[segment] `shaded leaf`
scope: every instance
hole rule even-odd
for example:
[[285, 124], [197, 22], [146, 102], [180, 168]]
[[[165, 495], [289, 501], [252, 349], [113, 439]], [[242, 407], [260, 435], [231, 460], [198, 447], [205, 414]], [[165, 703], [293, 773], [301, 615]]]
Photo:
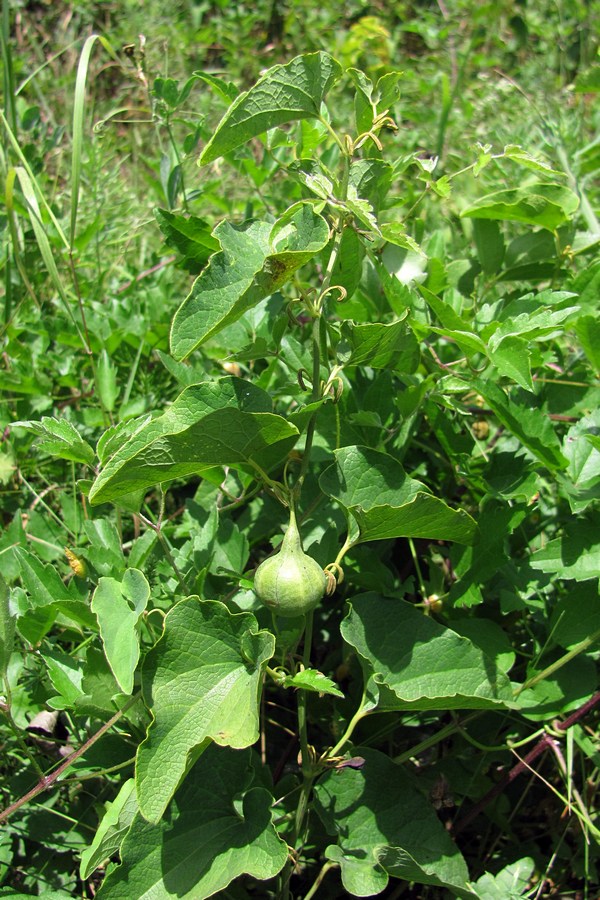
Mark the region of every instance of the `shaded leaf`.
[[542, 549], [532, 554], [530, 558], [530, 564], [532, 568], [560, 578], [584, 581], [591, 579], [600, 578], [600, 516], [596, 513], [590, 513], [585, 517], [570, 523], [562, 536], [551, 541]]
[[377, 369], [391, 368], [404, 374], [411, 374], [416, 371], [419, 363], [419, 345], [413, 333], [403, 321], [387, 324], [358, 324], [346, 319], [341, 326], [342, 341], [337, 348], [338, 354], [345, 367], [363, 365]]
[[576, 194], [565, 186], [553, 184], [537, 183], [514, 189], [501, 190], [481, 198], [460, 214], [466, 217], [514, 221], [540, 226], [549, 230], [554, 230], [571, 219], [580, 204]]
[[476, 592], [474, 602], [482, 602], [479, 593], [479, 586], [488, 582], [509, 559], [508, 538], [528, 514], [525, 506], [511, 506], [503, 502], [488, 500], [482, 510], [478, 520], [478, 530], [472, 545], [457, 552], [453, 564], [453, 570], [457, 580], [452, 586], [450, 593], [451, 602], [461, 605], [470, 606], [473, 598], [473, 588]]
[[531, 370], [531, 352], [529, 348], [528, 341], [522, 338], [508, 336], [494, 346], [488, 345], [488, 353], [490, 360], [496, 367], [501, 375], [510, 378], [525, 389], [533, 393], [534, 388]]
[[[564, 327], [565, 322], [574, 317], [580, 311], [578, 306], [564, 307], [563, 301], [575, 296], [566, 292], [555, 292], [545, 291], [535, 295], [527, 295], [515, 301], [508, 306], [507, 311], [512, 314], [507, 316], [490, 334], [491, 329], [485, 329], [485, 335], [489, 340], [489, 347], [493, 350], [509, 337], [517, 336], [531, 340], [537, 340], [542, 339], [556, 332], [559, 327]], [[553, 308], [559, 304], [559, 308]]]
[[576, 323], [575, 330], [580, 343], [592, 367], [596, 373], [600, 373], [600, 322], [597, 318], [590, 315], [580, 317]]
[[157, 208], [154, 213], [166, 243], [169, 247], [178, 251], [182, 258], [181, 263], [189, 272], [198, 272], [206, 263], [211, 255], [221, 249], [219, 241], [213, 236], [211, 227], [206, 221], [195, 216], [187, 217], [172, 213], [168, 210]]
[[123, 692], [129, 694], [133, 691], [134, 674], [140, 656], [139, 635], [139, 623], [150, 597], [150, 588], [146, 579], [142, 572], [131, 567], [124, 574], [122, 580], [108, 577], [101, 577], [92, 598], [91, 607], [97, 617], [102, 641], [107, 659], [117, 681]]
[[361, 281], [363, 260], [365, 253], [364, 245], [354, 229], [347, 226], [343, 231], [339, 250], [332, 273], [331, 280], [331, 285], [343, 287], [346, 292], [346, 300], [351, 297]]
[[[595, 689], [597, 674], [596, 663], [590, 654], [580, 653], [566, 663], [552, 675], [544, 674], [544, 678], [520, 693], [518, 699], [520, 713], [533, 721], [544, 721], [577, 708], [591, 697]], [[541, 674], [541, 670], [531, 667], [526, 674], [531, 678]]]
[[523, 897], [535, 869], [535, 863], [532, 858], [526, 857], [508, 865], [495, 875], [487, 872], [474, 883], [473, 888], [481, 900], [518, 900]]
[[485, 399], [503, 425], [516, 437], [545, 465], [551, 470], [566, 468], [567, 462], [561, 451], [560, 443], [549, 418], [541, 409], [530, 404], [518, 403], [509, 398], [505, 392], [491, 381], [475, 378], [469, 380], [469, 384]]
[[315, 787], [316, 810], [328, 832], [338, 836], [338, 843], [326, 847], [325, 856], [340, 865], [343, 885], [350, 895], [364, 897], [377, 895], [385, 889], [391, 876], [407, 881], [449, 888], [456, 897], [475, 897], [468, 885], [468, 870], [462, 855], [421, 793], [407, 773], [383, 754], [370, 748], [357, 748], [365, 763], [360, 769], [346, 767], [335, 772], [328, 772]]
[[571, 507], [575, 512], [582, 512], [596, 499], [600, 498], [600, 411], [597, 410], [582, 419], [570, 428], [563, 443], [563, 452], [569, 463], [566, 474], [569, 480], [565, 479], [565, 487]]
[[117, 576], [125, 571], [126, 563], [121, 544], [121, 538], [114, 523], [107, 518], [85, 520], [84, 529], [91, 545], [85, 551], [87, 558], [100, 575]]
[[38, 439], [36, 443], [38, 448], [53, 456], [92, 466], [95, 460], [95, 454], [91, 446], [84, 441], [75, 427], [65, 419], [58, 419], [44, 416], [40, 421], [18, 421], [13, 423], [11, 427], [17, 427], [25, 429], [34, 433]]
[[341, 627], [343, 636], [365, 662], [366, 670], [380, 694], [379, 706], [388, 709], [407, 709], [490, 708], [512, 702], [511, 684], [505, 674], [497, 669], [496, 664], [467, 639], [438, 623], [410, 604], [401, 600], [385, 598], [371, 592], [352, 598], [349, 612]]
[[336, 463], [324, 472], [320, 480], [321, 489], [340, 503], [359, 525], [361, 541], [398, 537], [420, 537], [438, 540], [451, 540], [470, 544], [476, 532], [476, 523], [465, 511], [452, 509], [432, 494], [424, 484], [407, 476], [401, 464], [393, 456], [365, 447], [351, 446], [335, 451]]
[[158, 825], [152, 825], [137, 816], [121, 848], [123, 863], [108, 875], [98, 895], [101, 900], [130, 900], [134, 897], [178, 898], [182, 900], [203, 900], [225, 888], [235, 878], [245, 873], [262, 881], [274, 877], [284, 866], [288, 855], [287, 846], [277, 835], [272, 823], [271, 806], [274, 797], [265, 787], [261, 773], [255, 770], [252, 753], [228, 751], [213, 745], [205, 751], [186, 778], [185, 785], [177, 794], [164, 820]]
[[489, 219], [475, 219], [473, 223], [473, 235], [479, 261], [485, 275], [495, 275], [500, 271], [505, 253], [504, 239], [497, 222]]
[[9, 661], [13, 650], [15, 629], [15, 617], [10, 610], [9, 592], [4, 578], [0, 574], [0, 677], [6, 673]]
[[29, 595], [33, 608], [50, 606], [78, 625], [95, 628], [95, 621], [87, 603], [71, 593], [60, 577], [55, 568], [50, 564], [44, 563], [28, 551], [18, 547], [13, 550], [20, 566], [22, 582]]
[[47, 704], [55, 709], [73, 708], [83, 694], [82, 681], [84, 672], [82, 663], [58, 649], [48, 650], [44, 653], [44, 659], [52, 685], [60, 696], [48, 698]]
[[333, 680], [329, 678], [319, 671], [312, 669], [306, 669], [297, 673], [293, 676], [287, 676], [283, 683], [285, 687], [290, 687], [315, 692], [322, 694], [329, 694], [343, 698], [344, 694], [338, 687]]
[[117, 369], [111, 360], [105, 348], [101, 353], [97, 362], [96, 367], [95, 387], [103, 408], [111, 413], [114, 409], [118, 394], [117, 377]]
[[92, 503], [105, 502], [136, 490], [145, 490], [162, 482], [198, 473], [205, 466], [244, 464], [255, 460], [267, 468], [286, 455], [297, 438], [298, 430], [283, 418], [266, 411], [273, 407], [269, 396], [259, 388], [238, 378], [226, 378], [188, 387], [163, 415], [141, 427], [110, 458], [92, 486], [89, 496]]
[[600, 630], [600, 596], [598, 583], [591, 580], [573, 587], [565, 595], [560, 597], [556, 605], [553, 609], [549, 624], [549, 632], [552, 636], [553, 641], [565, 649], [569, 649]]
[[107, 804], [107, 808], [95, 834], [92, 843], [81, 855], [79, 874], [81, 879], [87, 879], [101, 865], [118, 851], [125, 836], [137, 812], [137, 804], [134, 779], [128, 779], [121, 787], [115, 800]]
[[533, 156], [520, 146], [511, 144], [504, 147], [503, 156], [529, 169], [545, 174], [565, 177], [563, 171], [552, 169], [548, 163]]

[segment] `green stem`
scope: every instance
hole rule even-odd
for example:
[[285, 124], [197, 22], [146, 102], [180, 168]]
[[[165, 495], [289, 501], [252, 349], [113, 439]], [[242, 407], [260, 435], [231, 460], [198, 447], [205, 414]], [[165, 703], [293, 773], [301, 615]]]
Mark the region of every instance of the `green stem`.
[[[434, 746], [461, 729], [461, 725], [457, 722], [452, 722], [433, 735], [427, 738], [403, 753], [393, 758], [393, 762], [399, 765], [404, 763], [417, 756]], [[467, 717], [462, 724], [464, 726], [472, 719], [481, 714], [475, 713]]]
[[[321, 398], [321, 360], [327, 358], [327, 337], [326, 322], [323, 316], [323, 302], [330, 288], [334, 270], [339, 256], [343, 234], [343, 219], [340, 217], [320, 292], [319, 309], [313, 320], [312, 333], [312, 351], [313, 361], [311, 401], [315, 402]], [[318, 409], [312, 415], [307, 427], [304, 452], [298, 482], [300, 490], [308, 471], [314, 436]], [[343, 201], [347, 199], [349, 176], [350, 158], [342, 144], [336, 136], [344, 155], [344, 168], [339, 199]]]
[[139, 519], [143, 522], [155, 532], [167, 560], [173, 571], [182, 590], [186, 596], [190, 596], [192, 593], [182, 573], [179, 569], [170, 550], [169, 544], [162, 530], [162, 513], [157, 525], [148, 518], [139, 512]]
[[310, 900], [315, 895], [325, 876], [332, 868], [336, 868], [338, 864], [330, 861], [328, 861], [323, 866], [311, 888], [309, 890], [304, 896], [304, 900]]
[[287, 506], [289, 503], [283, 499], [285, 493], [284, 486], [270, 478], [260, 465], [253, 460], [249, 460], [250, 465], [255, 471], [263, 483], [283, 505]]
[[[295, 822], [291, 844], [292, 850], [296, 850], [308, 809], [313, 784], [317, 774], [314, 767], [308, 743], [307, 716], [307, 691], [302, 690], [298, 691], [298, 723], [301, 752], [303, 780], [295, 816]], [[305, 616], [305, 627], [303, 657], [302, 664], [304, 669], [310, 668], [310, 664], [313, 628], [313, 610]], [[281, 888], [280, 895], [283, 900], [288, 900], [290, 895], [289, 886], [290, 879], [293, 872], [294, 860], [290, 857], [281, 875]]]
[[2, 9], [2, 23], [1, 36], [3, 67], [4, 95], [7, 115], [8, 120], [14, 133], [17, 131], [17, 120], [15, 98], [15, 88], [10, 31], [10, 0], [3, 0]]
[[186, 212], [189, 213], [189, 208], [187, 199], [183, 166], [176, 142], [173, 135], [170, 123], [168, 116], [165, 120], [165, 125], [169, 138], [169, 140], [174, 152], [180, 172], [182, 197], [183, 201], [183, 206]]
[[419, 586], [423, 600], [425, 601], [428, 596], [424, 581], [415, 546], [412, 538], [409, 538], [409, 545], [419, 584]]
[[[307, 725], [307, 696], [308, 692], [301, 689], [298, 693], [298, 716], [299, 732], [302, 760], [302, 770], [305, 776], [312, 771], [312, 763], [309, 756]], [[314, 614], [312, 610], [306, 614], [305, 622], [306, 621], [304, 638], [303, 659], [302, 664], [304, 669], [310, 668], [310, 663], [313, 628], [313, 622]]]
[[344, 733], [338, 742], [328, 753], [328, 757], [333, 757], [338, 756], [343, 746], [348, 742], [360, 720], [370, 713], [369, 711], [365, 711], [364, 707], [366, 699], [366, 688], [365, 686], [358, 709], [350, 721]]
[[344, 543], [337, 555], [334, 564], [341, 568], [341, 562], [346, 553], [354, 547], [355, 543], [351, 538], [347, 535]]
[[[320, 397], [320, 368], [321, 362], [319, 326], [320, 320], [320, 316], [314, 319], [312, 329], [312, 351], [313, 355], [312, 392], [311, 397], [312, 401], [318, 401]], [[308, 471], [310, 459], [316, 426], [317, 411], [314, 411], [310, 419], [307, 428], [304, 448], [300, 472], [298, 479], [298, 487], [300, 490]]]
[[344, 155], [346, 154], [346, 148], [343, 141], [340, 138], [325, 117], [319, 116], [319, 120], [333, 138]]
[[591, 635], [573, 647], [569, 652], [540, 672], [528, 679], [514, 691], [514, 698], [518, 697], [523, 691], [532, 687], [541, 681], [552, 675], [561, 668], [600, 639], [600, 630], [597, 630]]
[[571, 169], [570, 164], [563, 146], [557, 142], [555, 146], [556, 154], [572, 188], [578, 195], [580, 199], [580, 211], [590, 231], [596, 234], [600, 233], [600, 223], [593, 209], [585, 192]]
[[535, 732], [527, 737], [515, 742], [507, 742], [501, 745], [485, 745], [474, 738], [462, 727], [458, 725], [457, 730], [467, 742], [478, 749], [489, 753], [510, 750], [522, 747], [535, 740], [541, 736], [545, 732], [544, 728], [539, 729]]

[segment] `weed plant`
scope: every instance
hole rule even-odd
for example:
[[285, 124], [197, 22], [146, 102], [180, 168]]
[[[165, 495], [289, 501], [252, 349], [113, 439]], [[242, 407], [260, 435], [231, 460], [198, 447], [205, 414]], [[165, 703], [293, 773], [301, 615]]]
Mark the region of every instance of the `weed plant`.
[[[600, 600], [600, 427], [598, 2], [345, 3], [332, 8], [310, 2], [43, 3], [3, 2], [2, 11], [3, 105], [0, 122], [2, 209], [0, 641], [3, 830], [0, 835], [0, 896], [297, 898], [363, 896], [422, 898], [595, 897], [600, 886], [597, 815]], [[271, 613], [252, 589], [256, 566], [278, 552], [291, 515], [298, 521], [304, 549], [326, 573], [326, 596], [305, 615]]]

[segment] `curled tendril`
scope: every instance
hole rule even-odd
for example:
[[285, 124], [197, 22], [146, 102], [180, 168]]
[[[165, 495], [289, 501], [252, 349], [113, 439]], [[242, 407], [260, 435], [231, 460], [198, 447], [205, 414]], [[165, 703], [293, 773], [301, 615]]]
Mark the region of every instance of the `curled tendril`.
[[379, 114], [376, 118], [373, 123], [375, 128], [379, 131], [384, 126], [392, 130], [398, 130], [398, 126], [392, 117], [388, 113], [388, 109]]
[[341, 398], [344, 388], [344, 383], [340, 375], [338, 373], [344, 368], [341, 366], [335, 366], [332, 370], [328, 379], [327, 382], [323, 383], [321, 389], [322, 397], [329, 392], [333, 397], [334, 403], [338, 403]]
[[353, 151], [359, 149], [367, 140], [371, 139], [376, 146], [380, 151], [384, 148], [378, 136], [378, 132], [384, 127], [397, 131], [398, 127], [396, 123], [388, 113], [388, 110], [386, 110], [375, 116], [371, 129], [360, 134], [353, 143]]
[[[288, 457], [286, 461], [284, 466], [283, 477], [284, 484], [288, 485], [289, 470], [290, 465], [300, 465], [302, 462], [302, 458], [300, 454], [297, 454], [297, 451], [292, 451]], [[284, 505], [289, 506], [289, 497], [288, 502]]]
[[342, 285], [331, 285], [320, 294], [317, 301], [317, 306], [321, 308], [327, 296], [336, 292], [338, 293], [337, 302], [343, 302], [348, 297], [347, 291]]
[[376, 134], [372, 129], [368, 131], [364, 132], [358, 136], [354, 144], [354, 150], [358, 149], [369, 139], [371, 139], [378, 149], [378, 150], [383, 151], [383, 146]]
[[327, 586], [326, 591], [327, 595], [333, 594], [337, 586], [343, 582], [344, 578], [344, 572], [339, 563], [334, 562], [327, 565], [324, 569], [327, 579]]
[[342, 396], [344, 388], [344, 382], [340, 376], [336, 376], [330, 380], [328, 387], [331, 394], [332, 394], [334, 403], [338, 403]]
[[307, 391], [308, 389], [305, 384], [304, 377], [306, 377], [310, 380], [309, 374], [305, 368], [300, 368], [297, 373], [297, 380], [302, 390]]
[[293, 300], [288, 303], [286, 307], [286, 311], [289, 321], [291, 325], [299, 326], [301, 324], [292, 309], [292, 303], [297, 302]]

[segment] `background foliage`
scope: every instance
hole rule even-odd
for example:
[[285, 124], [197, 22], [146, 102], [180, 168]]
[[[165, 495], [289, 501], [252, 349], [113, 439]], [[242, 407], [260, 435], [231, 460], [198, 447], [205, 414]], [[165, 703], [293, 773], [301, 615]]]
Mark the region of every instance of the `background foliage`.
[[[365, 896], [594, 897], [598, 886], [598, 702], [600, 421], [598, 42], [598, 3], [344, 3], [333, 9], [307, 2], [205, 3], [5, 3], [2, 22], [2, 274], [0, 624], [2, 795], [9, 815], [0, 839], [0, 896], [139, 896], [152, 887], [161, 896]], [[252, 592], [252, 571], [278, 544], [289, 514], [280, 500], [297, 485], [304, 547], [324, 566], [336, 560], [344, 569], [303, 637], [304, 622], [273, 620]], [[292, 116], [263, 96], [259, 122], [247, 127], [226, 110], [271, 67], [319, 51], [323, 82]], [[231, 684], [225, 707], [214, 702], [214, 684]]]

